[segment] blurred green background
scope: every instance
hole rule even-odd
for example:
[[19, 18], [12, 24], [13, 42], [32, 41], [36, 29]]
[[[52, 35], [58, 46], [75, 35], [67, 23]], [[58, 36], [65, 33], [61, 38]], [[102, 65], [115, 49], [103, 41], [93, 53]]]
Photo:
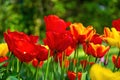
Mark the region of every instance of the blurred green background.
[[28, 34], [30, 34], [39, 35], [41, 39], [44, 38], [45, 34], [45, 26], [43, 18], [47, 15], [52, 14], [58, 15], [58, 16], [66, 21], [71, 21], [72, 23], [77, 22], [82, 22], [84, 25], [85, 26], [91, 25], [96, 29], [98, 33], [102, 34], [103, 33], [103, 29], [105, 26], [110, 27], [111, 27], [111, 23], [113, 19], [118, 19], [120, 16], [120, 0], [0, 0], [0, 41], [3, 40], [3, 32], [4, 32], [8, 29], [22, 31]]

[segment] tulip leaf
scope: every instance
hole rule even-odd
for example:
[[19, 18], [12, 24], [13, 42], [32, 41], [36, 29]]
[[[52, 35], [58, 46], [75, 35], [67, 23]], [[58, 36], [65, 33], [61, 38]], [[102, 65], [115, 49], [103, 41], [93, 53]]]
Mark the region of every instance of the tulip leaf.
[[82, 77], [81, 80], [86, 80], [87, 74], [89, 72], [85, 71], [87, 72], [82, 73]]
[[1, 64], [0, 62], [0, 67], [4, 65], [6, 62], [2, 62]]

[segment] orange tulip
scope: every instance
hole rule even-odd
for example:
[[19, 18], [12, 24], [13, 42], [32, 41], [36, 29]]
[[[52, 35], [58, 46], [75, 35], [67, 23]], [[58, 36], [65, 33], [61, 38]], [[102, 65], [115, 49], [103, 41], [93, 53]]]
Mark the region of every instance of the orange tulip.
[[104, 35], [102, 36], [107, 37], [111, 37], [112, 34], [111, 33], [110, 29], [107, 27], [105, 27], [104, 30]]
[[98, 44], [90, 43], [88, 44], [84, 43], [83, 46], [84, 51], [89, 55], [91, 55], [95, 57], [100, 58], [104, 56], [106, 54], [110, 47], [108, 46], [106, 46]]
[[93, 27], [92, 26], [84, 27], [82, 23], [75, 23], [70, 25], [70, 30], [72, 34], [74, 39], [75, 39], [76, 43], [82, 43], [86, 41], [89, 41], [95, 33], [97, 31], [93, 30]]

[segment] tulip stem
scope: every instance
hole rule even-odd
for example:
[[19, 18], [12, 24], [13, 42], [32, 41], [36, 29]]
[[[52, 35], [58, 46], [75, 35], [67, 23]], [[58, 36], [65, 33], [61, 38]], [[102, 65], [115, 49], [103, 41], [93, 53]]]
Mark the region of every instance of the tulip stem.
[[65, 52], [63, 52], [62, 55], [62, 65], [61, 74], [62, 78], [61, 76], [62, 79], [60, 80], [64, 80], [64, 62]]
[[95, 63], [97, 63], [97, 56], [95, 59]]
[[38, 71], [38, 68], [39, 62], [38, 64], [35, 71], [33, 79], [34, 78], [35, 80], [39, 80], [37, 78]]
[[11, 61], [12, 53], [10, 51], [9, 57], [7, 69], [7, 74], [9, 71], [10, 63], [9, 62]]
[[[20, 62], [19, 65], [18, 77], [18, 80], [20, 80], [20, 76], [23, 64], [23, 62]], [[18, 67], [18, 66], [17, 65], [17, 67]]]
[[78, 80], [78, 71], [79, 63], [78, 65], [79, 60], [78, 56], [78, 52], [79, 44], [76, 49], [76, 61], [77, 59], [76, 66], [76, 79]]
[[75, 66], [74, 61], [76, 57], [76, 50], [75, 50], [74, 54], [73, 63], [72, 61], [73, 65], [72, 70], [73, 68], [73, 71]]
[[19, 71], [19, 60], [17, 58], [17, 74]]
[[49, 61], [50, 54], [50, 50], [48, 50], [48, 57], [46, 70], [45, 76], [45, 80], [47, 80], [47, 78], [49, 67], [50, 59]]
[[117, 68], [117, 71], [119, 71], [119, 68]]

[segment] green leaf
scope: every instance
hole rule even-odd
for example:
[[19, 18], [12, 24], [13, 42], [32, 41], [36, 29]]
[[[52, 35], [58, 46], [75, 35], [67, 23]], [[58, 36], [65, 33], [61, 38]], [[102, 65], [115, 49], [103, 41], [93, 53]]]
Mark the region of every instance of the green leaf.
[[82, 77], [81, 80], [86, 80], [87, 74], [89, 72], [85, 71], [87, 72], [82, 73]]
[[6, 62], [7, 61], [0, 63], [0, 67], [4, 65]]

